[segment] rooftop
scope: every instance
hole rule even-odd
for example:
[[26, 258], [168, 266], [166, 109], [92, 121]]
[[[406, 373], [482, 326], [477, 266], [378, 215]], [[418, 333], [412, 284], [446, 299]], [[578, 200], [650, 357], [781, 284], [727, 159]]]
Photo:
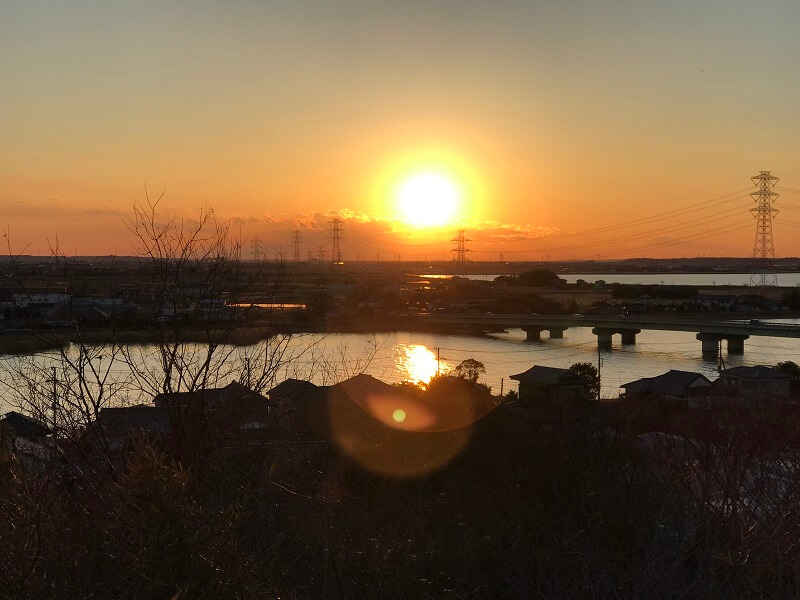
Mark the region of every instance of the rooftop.
[[699, 373], [677, 370], [671, 370], [666, 373], [655, 377], [644, 378], [621, 385], [626, 391], [632, 391], [670, 396], [684, 396], [687, 392], [688, 388], [700, 381], [703, 387], [711, 386], [711, 381], [703, 375]]
[[568, 369], [540, 366], [533, 366], [525, 372], [510, 376], [510, 379], [518, 381], [522, 383], [534, 383], [550, 385], [580, 385], [585, 383], [584, 379], [579, 375]]

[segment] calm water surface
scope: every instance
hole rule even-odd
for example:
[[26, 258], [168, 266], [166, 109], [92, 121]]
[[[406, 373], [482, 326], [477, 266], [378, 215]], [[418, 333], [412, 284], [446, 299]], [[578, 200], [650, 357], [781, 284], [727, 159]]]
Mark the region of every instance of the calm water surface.
[[[334, 383], [362, 371], [388, 382], [427, 380], [439, 370], [444, 373], [466, 358], [473, 358], [485, 364], [486, 374], [480, 378], [496, 392], [518, 388], [508, 377], [536, 365], [567, 367], [576, 362], [590, 362], [597, 365], [598, 355], [595, 337], [589, 328], [571, 328], [566, 331], [563, 339], [544, 339], [540, 342], [526, 342], [523, 330], [514, 330], [485, 337], [474, 337], [403, 332], [377, 335], [350, 334], [300, 335], [288, 341], [284, 364], [277, 371], [275, 383], [287, 377], [305, 378], [320, 384]], [[658, 375], [670, 369], [677, 369], [702, 372], [712, 379], [716, 376], [717, 362], [702, 360], [700, 343], [692, 332], [644, 331], [638, 335], [636, 346], [621, 346], [619, 336], [615, 336], [613, 350], [601, 353], [602, 396], [607, 397], [617, 396], [621, 384], [640, 378]], [[744, 356], [723, 356], [726, 366], [769, 364], [790, 360], [800, 363], [800, 339], [752, 337], [746, 341]], [[234, 350], [227, 363], [230, 368], [223, 373], [221, 384], [231, 380], [240, 372], [244, 354]], [[138, 347], [141, 364], [158, 372], [158, 352], [154, 346]], [[130, 374], [127, 365], [119, 363], [112, 366], [112, 377], [123, 379]], [[0, 363], [0, 371], [9, 369], [19, 358], [6, 356]], [[6, 388], [0, 401], [0, 411], [8, 410], [11, 395]], [[37, 355], [34, 360], [43, 365], [49, 365], [52, 357]], [[150, 398], [137, 396], [130, 399], [146, 401]], [[800, 318], [779, 322], [800, 323]], [[3, 373], [3, 382], [11, 379]]]

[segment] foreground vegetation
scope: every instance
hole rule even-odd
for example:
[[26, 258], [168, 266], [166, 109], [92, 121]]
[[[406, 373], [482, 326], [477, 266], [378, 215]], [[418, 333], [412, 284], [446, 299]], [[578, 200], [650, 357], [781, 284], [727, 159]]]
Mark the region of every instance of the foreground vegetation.
[[162, 444], [143, 438], [130, 440], [123, 470], [113, 475], [100, 469], [56, 470], [36, 477], [26, 476], [6, 455], [0, 471], [0, 585], [4, 598], [308, 598], [545, 597], [549, 598], [690, 597], [791, 597], [800, 593], [797, 540], [800, 524], [796, 476], [758, 507], [771, 506], [771, 515], [752, 510], [755, 501], [742, 490], [753, 488], [752, 473], [766, 466], [753, 457], [763, 455], [766, 421], [729, 420], [726, 431], [738, 428], [741, 436], [729, 438], [727, 453], [712, 460], [714, 445], [696, 445], [690, 458], [674, 449], [655, 463], [618, 436], [605, 435], [587, 424], [545, 434], [535, 433], [537, 416], [503, 407], [479, 422], [466, 449], [443, 469], [415, 479], [395, 479], [361, 469], [338, 452], [333, 444], [299, 444], [207, 449], [202, 454], [177, 462]]

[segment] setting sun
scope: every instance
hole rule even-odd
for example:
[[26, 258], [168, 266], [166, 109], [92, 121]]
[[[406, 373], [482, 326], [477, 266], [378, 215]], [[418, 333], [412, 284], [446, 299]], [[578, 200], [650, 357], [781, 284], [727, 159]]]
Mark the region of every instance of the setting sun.
[[400, 187], [397, 194], [397, 204], [402, 217], [405, 222], [415, 227], [425, 227], [445, 225], [451, 222], [456, 214], [459, 202], [459, 194], [455, 185], [445, 177], [435, 172], [428, 172], [415, 175], [403, 183]]

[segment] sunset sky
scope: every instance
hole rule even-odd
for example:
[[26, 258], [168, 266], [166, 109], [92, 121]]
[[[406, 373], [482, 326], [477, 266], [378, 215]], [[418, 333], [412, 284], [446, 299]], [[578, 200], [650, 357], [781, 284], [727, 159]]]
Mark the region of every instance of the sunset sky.
[[[15, 251], [44, 252], [56, 235], [64, 252], [83, 254], [129, 254], [132, 248], [123, 223], [134, 200], [165, 192], [162, 211], [190, 219], [206, 204], [246, 240], [257, 234], [271, 247], [290, 254], [292, 230], [302, 230], [304, 255], [327, 241], [326, 224], [336, 211], [345, 224], [345, 258], [448, 258], [456, 230], [465, 228], [475, 251], [470, 258], [553, 259], [642, 256], [749, 255], [756, 227], [748, 212], [750, 177], [765, 169], [780, 177], [775, 243], [778, 256], [800, 256], [800, 192], [800, 152], [800, 2], [727, 0], [615, 1], [578, 0], [561, 2], [441, 0], [391, 2], [361, 1], [253, 0], [0, 2], [0, 214]], [[442, 227], [414, 228], [395, 202], [400, 186], [419, 173], [434, 173], [450, 182], [460, 198], [456, 215]]]

